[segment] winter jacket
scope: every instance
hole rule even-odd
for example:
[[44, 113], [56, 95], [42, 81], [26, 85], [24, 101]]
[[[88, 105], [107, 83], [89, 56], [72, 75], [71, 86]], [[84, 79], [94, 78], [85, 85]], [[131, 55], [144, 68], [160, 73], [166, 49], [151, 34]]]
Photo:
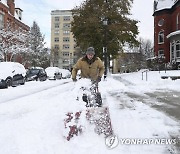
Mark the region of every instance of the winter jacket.
[[92, 80], [96, 80], [99, 75], [101, 78], [104, 72], [104, 67], [103, 63], [99, 57], [95, 57], [94, 55], [93, 59], [89, 60], [87, 57], [87, 56], [80, 58], [74, 66], [72, 72], [72, 79], [76, 79], [76, 77], [78, 70], [81, 70], [81, 78], [88, 78]]

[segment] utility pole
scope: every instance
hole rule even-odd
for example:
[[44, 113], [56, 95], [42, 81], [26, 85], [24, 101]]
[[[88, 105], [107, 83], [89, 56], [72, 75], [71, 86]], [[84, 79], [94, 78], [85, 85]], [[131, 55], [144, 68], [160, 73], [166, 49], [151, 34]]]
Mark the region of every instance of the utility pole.
[[[107, 46], [107, 30], [108, 20], [106, 16], [104, 17], [103, 18], [104, 33], [104, 39], [103, 48], [104, 62], [105, 70], [104, 74], [104, 78], [105, 80], [107, 76], [108, 66], [108, 61]], [[107, 2], [108, 4], [108, 0], [104, 0], [106, 6], [108, 5]]]
[[108, 71], [107, 66], [107, 47], [105, 46], [103, 47], [104, 61], [105, 70], [104, 73], [104, 79], [106, 79], [107, 75], [107, 69]]

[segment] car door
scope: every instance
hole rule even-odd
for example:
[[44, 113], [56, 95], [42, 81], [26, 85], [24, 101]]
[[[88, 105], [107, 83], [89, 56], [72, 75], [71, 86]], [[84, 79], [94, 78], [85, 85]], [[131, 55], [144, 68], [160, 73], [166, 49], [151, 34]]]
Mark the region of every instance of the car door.
[[47, 76], [46, 72], [42, 69], [40, 69], [39, 74], [39, 78], [41, 81], [45, 81], [47, 78]]
[[12, 81], [12, 85], [15, 85], [24, 84], [24, 79], [25, 81], [23, 74], [24, 72], [25, 74], [25, 68], [22, 68], [24, 67], [20, 65], [22, 64], [17, 64], [16, 62], [13, 66], [13, 72], [12, 70], [13, 76]]
[[23, 78], [25, 78], [21, 75], [23, 74], [15, 74], [13, 77], [13, 82], [12, 80], [13, 83], [11, 84], [16, 85], [21, 84], [23, 82]]

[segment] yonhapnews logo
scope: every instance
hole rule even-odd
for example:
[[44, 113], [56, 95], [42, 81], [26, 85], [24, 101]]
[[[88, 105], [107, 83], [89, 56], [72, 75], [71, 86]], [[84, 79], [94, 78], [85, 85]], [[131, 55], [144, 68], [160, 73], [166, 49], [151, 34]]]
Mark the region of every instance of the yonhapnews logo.
[[105, 143], [108, 148], [110, 149], [114, 148], [118, 145], [119, 141], [117, 136], [116, 135], [112, 135], [110, 136], [105, 139]]

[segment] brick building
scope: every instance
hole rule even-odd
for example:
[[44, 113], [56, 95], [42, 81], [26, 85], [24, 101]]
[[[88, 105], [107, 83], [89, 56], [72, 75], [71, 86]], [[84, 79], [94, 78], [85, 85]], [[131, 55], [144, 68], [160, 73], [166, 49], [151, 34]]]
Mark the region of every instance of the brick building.
[[[0, 29], [2, 29], [8, 26], [6, 25], [9, 24], [10, 24], [14, 30], [20, 28], [26, 31], [29, 31], [29, 26], [28, 26], [22, 22], [22, 14], [23, 10], [21, 8], [15, 7], [15, 0], [0, 0]], [[4, 59], [3, 58], [3, 54], [0, 50], [0, 60]], [[21, 61], [19, 60], [21, 59], [17, 60], [17, 61]], [[1, 39], [0, 41], [2, 41]]]
[[165, 58], [165, 62], [168, 63], [168, 62], [173, 63], [180, 64], [180, 0], [155, 0], [154, 3], [154, 15], [153, 13], [154, 19], [154, 47], [155, 55], [159, 57], [162, 56], [166, 57]]

